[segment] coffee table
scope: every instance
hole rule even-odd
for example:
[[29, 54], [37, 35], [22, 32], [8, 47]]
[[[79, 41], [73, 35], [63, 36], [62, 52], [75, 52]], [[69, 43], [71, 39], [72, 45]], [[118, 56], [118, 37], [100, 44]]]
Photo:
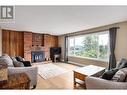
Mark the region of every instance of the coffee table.
[[82, 67], [78, 69], [73, 70], [74, 74], [74, 88], [76, 88], [76, 84], [78, 84], [82, 86], [84, 88], [86, 88], [85, 82], [85, 78], [88, 76], [93, 76], [98, 77], [104, 72], [105, 68], [99, 66], [91, 65], [87, 65], [89, 66]]

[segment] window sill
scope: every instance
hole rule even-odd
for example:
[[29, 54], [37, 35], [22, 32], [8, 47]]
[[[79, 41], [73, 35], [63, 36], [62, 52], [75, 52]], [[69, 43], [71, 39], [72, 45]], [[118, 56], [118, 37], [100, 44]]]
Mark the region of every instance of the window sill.
[[78, 56], [70, 56], [70, 55], [67, 57], [72, 57], [85, 59], [96, 61], [108, 63], [108, 61], [103, 60], [99, 59], [91, 58]]

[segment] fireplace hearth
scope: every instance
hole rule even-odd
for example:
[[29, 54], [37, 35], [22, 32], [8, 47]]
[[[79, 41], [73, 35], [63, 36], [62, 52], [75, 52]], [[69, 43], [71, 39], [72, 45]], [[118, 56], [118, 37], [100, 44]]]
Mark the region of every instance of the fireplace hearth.
[[32, 51], [31, 54], [32, 58], [32, 62], [40, 62], [45, 61], [45, 58], [44, 51]]

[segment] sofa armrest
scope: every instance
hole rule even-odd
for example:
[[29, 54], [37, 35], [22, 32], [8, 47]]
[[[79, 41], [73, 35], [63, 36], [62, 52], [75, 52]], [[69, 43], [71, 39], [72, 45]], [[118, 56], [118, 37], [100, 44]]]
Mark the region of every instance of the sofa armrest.
[[22, 73], [26, 73], [30, 79], [31, 81], [30, 85], [31, 83], [31, 87], [32, 86], [37, 84], [37, 77], [38, 73], [37, 75], [38, 69], [37, 67], [8, 67], [8, 74]]
[[87, 76], [85, 80], [86, 84], [86, 88], [89, 89], [127, 89], [127, 82], [116, 82], [103, 79], [89, 76], [88, 78]]

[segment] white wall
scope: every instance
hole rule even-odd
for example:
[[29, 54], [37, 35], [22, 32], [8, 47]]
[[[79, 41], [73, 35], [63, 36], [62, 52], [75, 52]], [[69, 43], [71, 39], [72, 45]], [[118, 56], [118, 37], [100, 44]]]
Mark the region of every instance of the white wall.
[[127, 60], [127, 51], [126, 53], [127, 49], [127, 22], [123, 22], [125, 23], [120, 23], [119, 25], [120, 29], [118, 29], [116, 43], [116, 47], [115, 52], [117, 61], [121, 60], [121, 58], [126, 58]]
[[0, 55], [2, 55], [2, 32], [0, 28]]
[[[122, 22], [114, 24], [104, 26], [92, 29], [86, 30], [84, 30], [84, 32], [88, 32], [87, 33], [96, 31], [105, 29], [113, 27], [120, 27], [120, 30], [119, 28], [117, 32], [116, 47], [115, 52], [116, 56], [116, 60], [119, 61], [122, 59], [120, 58], [126, 58], [127, 60], [127, 51], [126, 53], [127, 49], [127, 41], [126, 43], [127, 39], [127, 21], [123, 22]], [[94, 60], [82, 58], [73, 57], [69, 57], [69, 61], [76, 63], [84, 64], [85, 65], [92, 64], [106, 67], [107, 66], [109, 65], [107, 64], [109, 63], [105, 62]], [[63, 47], [62, 48], [62, 58], [63, 60], [64, 48], [64, 35], [63, 35], [59, 37], [60, 41], [59, 39], [59, 46]]]

